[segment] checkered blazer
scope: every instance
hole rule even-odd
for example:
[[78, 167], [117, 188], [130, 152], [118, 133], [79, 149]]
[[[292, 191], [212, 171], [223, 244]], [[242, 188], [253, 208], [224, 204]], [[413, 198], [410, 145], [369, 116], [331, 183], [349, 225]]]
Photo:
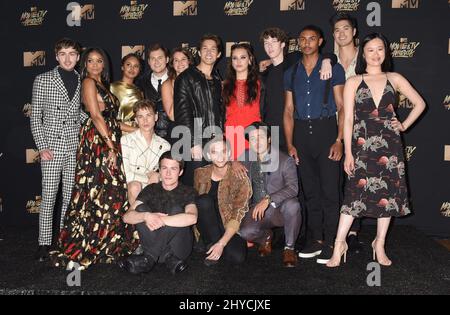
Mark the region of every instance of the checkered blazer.
[[46, 149], [61, 153], [72, 152], [76, 152], [79, 142], [79, 133], [81, 122], [85, 120], [88, 116], [80, 108], [80, 88], [81, 90], [80, 78], [78, 78], [78, 85], [73, 99], [69, 100], [68, 94], [63, 82], [58, 71], [58, 66], [52, 70], [44, 73], [37, 76], [34, 82], [32, 96], [31, 129], [33, 137], [39, 151]]

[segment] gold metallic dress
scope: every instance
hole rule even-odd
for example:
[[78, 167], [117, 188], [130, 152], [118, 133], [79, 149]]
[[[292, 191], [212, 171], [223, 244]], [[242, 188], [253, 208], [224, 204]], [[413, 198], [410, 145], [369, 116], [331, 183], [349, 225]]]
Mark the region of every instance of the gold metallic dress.
[[135, 85], [131, 85], [122, 81], [116, 81], [110, 85], [110, 91], [118, 98], [120, 105], [117, 118], [120, 121], [128, 125], [136, 127], [134, 120], [133, 105], [138, 101], [144, 99], [143, 94], [141, 90]]

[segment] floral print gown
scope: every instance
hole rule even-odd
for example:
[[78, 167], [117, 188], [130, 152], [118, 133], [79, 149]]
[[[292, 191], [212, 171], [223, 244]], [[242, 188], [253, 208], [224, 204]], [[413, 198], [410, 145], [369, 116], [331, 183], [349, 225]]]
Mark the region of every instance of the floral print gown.
[[354, 118], [354, 123], [352, 139], [352, 151], [355, 161], [355, 175], [346, 181], [343, 204], [340, 212], [357, 217], [368, 217], [377, 218], [406, 215], [410, 213], [405, 174], [405, 166], [402, 141], [399, 132], [396, 132], [392, 126], [391, 119], [396, 116], [395, 111], [397, 104], [397, 95], [391, 83], [387, 80], [380, 103], [377, 108], [372, 93], [363, 78], [356, 92]]
[[122, 217], [129, 208], [127, 197], [127, 187], [123, 167], [120, 146], [121, 129], [116, 119], [119, 106], [117, 98], [108, 92], [100, 85], [96, 83], [98, 92], [104, 101], [105, 109], [102, 114], [106, 124], [111, 133], [111, 139], [119, 150], [117, 156], [117, 169], [108, 168], [108, 147], [90, 118], [85, 121], [80, 130], [80, 143], [78, 148], [75, 181], [70, 204], [67, 210], [63, 228], [59, 236], [58, 244], [59, 250], [52, 253], [52, 260], [56, 266], [65, 265], [70, 262], [79, 264], [81, 269], [86, 269], [89, 265], [100, 262], [109, 263], [122, 256], [131, 254], [137, 243], [137, 236], [132, 227], [123, 223]]

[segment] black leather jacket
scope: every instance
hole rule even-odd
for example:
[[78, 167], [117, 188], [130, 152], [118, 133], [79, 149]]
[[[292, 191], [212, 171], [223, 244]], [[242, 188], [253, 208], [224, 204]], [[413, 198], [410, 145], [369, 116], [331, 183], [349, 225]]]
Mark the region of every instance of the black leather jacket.
[[[202, 72], [195, 67], [191, 67], [179, 75], [175, 81], [174, 88], [174, 118], [176, 126], [186, 126], [191, 131], [191, 145], [194, 146], [198, 144], [202, 144], [201, 133], [208, 127], [217, 126], [223, 131], [225, 113], [222, 98], [222, 86], [221, 81], [217, 74], [213, 72], [211, 86]], [[201, 119], [201, 125], [194, 126], [194, 119]], [[196, 133], [194, 133], [194, 127], [196, 127]]]

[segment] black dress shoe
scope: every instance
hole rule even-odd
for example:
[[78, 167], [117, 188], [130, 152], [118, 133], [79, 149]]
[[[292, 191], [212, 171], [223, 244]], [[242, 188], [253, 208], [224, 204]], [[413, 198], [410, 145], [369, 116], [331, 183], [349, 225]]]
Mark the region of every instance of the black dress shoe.
[[348, 250], [352, 253], [358, 254], [363, 251], [361, 250], [363, 249], [361, 244], [358, 239], [358, 236], [353, 234], [352, 234], [347, 237]]
[[46, 245], [40, 245], [38, 248], [38, 249], [35, 254], [35, 259], [39, 261], [40, 262], [44, 262], [48, 260], [49, 260], [49, 252], [50, 246]]
[[156, 264], [155, 260], [151, 257], [142, 255], [142, 256], [133, 255], [122, 259], [117, 262], [120, 268], [121, 268], [133, 274], [147, 273], [151, 271]]
[[173, 275], [180, 273], [187, 269], [188, 265], [182, 260], [172, 254], [168, 254], [165, 259], [165, 264], [170, 271]]

